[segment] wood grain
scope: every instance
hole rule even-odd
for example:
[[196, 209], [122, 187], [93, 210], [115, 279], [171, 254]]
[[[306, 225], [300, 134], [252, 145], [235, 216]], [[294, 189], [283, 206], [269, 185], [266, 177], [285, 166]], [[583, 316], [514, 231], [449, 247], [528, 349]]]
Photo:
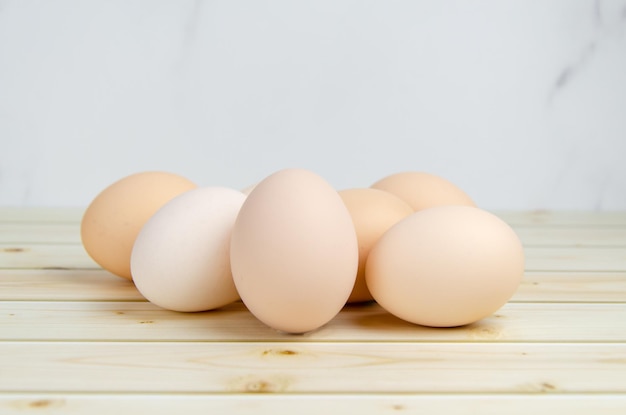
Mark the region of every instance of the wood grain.
[[29, 244], [0, 244], [0, 269], [100, 269], [99, 265], [90, 258], [82, 246], [73, 244], [69, 245], [57, 244], [53, 245], [45, 244]]
[[15, 301], [13, 300], [66, 301], [146, 301], [139, 292], [131, 281], [114, 275], [102, 269], [27, 269], [0, 269], [0, 300]]
[[[0, 269], [0, 300], [79, 301], [146, 301], [131, 282], [100, 269], [81, 270], [67, 269]], [[572, 271], [568, 272], [548, 271], [542, 272], [527, 272], [511, 301], [518, 302], [626, 302], [626, 272], [588, 272]]]
[[[545, 227], [579, 225], [592, 227], [621, 225], [626, 227], [626, 211], [604, 211], [600, 212], [586, 211], [553, 211], [545, 210], [523, 211], [514, 211], [496, 210], [492, 212], [511, 225], [540, 225]], [[0, 207], [0, 222], [19, 223], [79, 223], [86, 207]]]
[[542, 392], [579, 393], [626, 393], [626, 344], [494, 343], [380, 343], [373, 342], [347, 343], [222, 342], [210, 344], [199, 342], [2, 342], [0, 346], [0, 390], [11, 392], [106, 392], [277, 393], [433, 393], [538, 393]]
[[[526, 264], [525, 269], [529, 271], [621, 271], [626, 269], [626, 248], [612, 247], [525, 247]], [[90, 258], [81, 245], [48, 245], [32, 244], [0, 244], [0, 269], [99, 269], [100, 267]]]
[[79, 223], [85, 210], [85, 207], [0, 207], [0, 222], [15, 223]]
[[597, 271], [571, 271], [567, 272], [555, 271], [526, 272], [522, 281], [511, 301], [518, 302], [626, 302], [626, 272], [622, 271], [609, 272]]
[[23, 223], [4, 222], [0, 222], [0, 244], [8, 245], [23, 244], [81, 244], [80, 229], [80, 225], [76, 223], [58, 223], [54, 222], [48, 223], [27, 222]]
[[[626, 225], [604, 226], [597, 226], [593, 227], [580, 225], [556, 226], [548, 227], [540, 225], [513, 225], [513, 228], [525, 246], [530, 247], [537, 246], [568, 247], [604, 247], [617, 246], [626, 247]], [[49, 223], [29, 222], [20, 223], [0, 222], [0, 244], [8, 245], [13, 244], [81, 244], [80, 233], [80, 227], [78, 223], [63, 223], [53, 222]]]
[[428, 328], [405, 322], [393, 316], [376, 304], [347, 306], [330, 322], [319, 330], [296, 336], [289, 336], [264, 326], [240, 302], [212, 311], [186, 314], [165, 310], [147, 302], [0, 302], [0, 340], [67, 341], [212, 341], [276, 341], [297, 342], [320, 341], [437, 342], [593, 342], [626, 342], [626, 330], [616, 330], [614, 321], [626, 321], [626, 303], [610, 304], [543, 304], [509, 303], [491, 316], [468, 326], [453, 328]]
[[493, 415], [557, 414], [580, 415], [598, 414], [607, 415], [623, 415], [626, 408], [626, 395], [614, 394], [565, 395], [546, 391], [545, 393], [521, 394], [404, 394], [400, 393], [386, 394], [259, 394], [137, 394], [83, 393], [79, 394], [63, 393], [59, 394], [35, 393], [0, 394], [0, 412], [7, 415], [38, 413], [107, 415], [120, 413], [160, 415], [170, 415], [184, 411], [184, 415], [233, 414], [285, 414], [316, 415], [332, 413], [341, 414], [432, 414], [463, 415], [470, 414]]
[[493, 315], [466, 327], [438, 329], [417, 326], [395, 318], [374, 303], [346, 307], [332, 321], [317, 331], [295, 336], [273, 331], [254, 318], [241, 302], [205, 313], [180, 313], [164, 310], [146, 301], [132, 283], [104, 271], [88, 257], [80, 243], [80, 219], [84, 209], [0, 208], [0, 413], [102, 414], [239, 413], [270, 414], [373, 413], [520, 414], [537, 413], [626, 414], [626, 212], [495, 212], [512, 226], [524, 243], [527, 261], [525, 277], [512, 300]]

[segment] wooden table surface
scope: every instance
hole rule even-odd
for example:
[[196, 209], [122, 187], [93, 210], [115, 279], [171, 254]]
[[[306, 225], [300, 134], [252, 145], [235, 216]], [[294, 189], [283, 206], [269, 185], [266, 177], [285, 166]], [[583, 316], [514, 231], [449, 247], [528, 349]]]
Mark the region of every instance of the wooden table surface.
[[287, 413], [308, 414], [337, 413], [472, 413], [507, 414], [560, 413], [575, 414], [626, 413], [626, 212], [595, 213], [575, 212], [495, 212], [516, 229], [525, 246], [527, 273], [514, 298], [494, 315], [469, 326], [450, 329], [426, 328], [403, 322], [373, 304], [346, 307], [336, 318], [319, 330], [302, 335], [286, 335], [267, 328], [238, 303], [216, 311], [186, 314], [163, 310], [145, 301], [131, 283], [102, 270], [83, 252], [79, 234], [80, 209], [26, 209], [0, 208], [0, 414], [47, 413], [130, 414]]

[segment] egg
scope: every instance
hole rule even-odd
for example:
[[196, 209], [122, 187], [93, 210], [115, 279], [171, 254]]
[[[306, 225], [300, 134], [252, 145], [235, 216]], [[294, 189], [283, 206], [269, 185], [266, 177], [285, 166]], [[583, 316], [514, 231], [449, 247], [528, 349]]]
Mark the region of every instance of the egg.
[[359, 261], [356, 281], [348, 302], [350, 303], [370, 301], [372, 297], [366, 285], [364, 275], [366, 259], [371, 249], [381, 236], [393, 225], [405, 217], [413, 213], [413, 209], [404, 201], [393, 194], [376, 189], [365, 188], [344, 189], [338, 192], [350, 214], [354, 224], [359, 247]]
[[255, 184], [249, 185], [242, 189], [241, 190], [242, 193], [246, 195], [248, 195], [256, 186], [256, 182]]
[[100, 192], [93, 200], [83, 214], [80, 230], [82, 243], [86, 251], [93, 260], [103, 268], [121, 277], [132, 279], [130, 267], [130, 256], [137, 235], [142, 227], [153, 214], [167, 202], [179, 194], [198, 187], [188, 179], [172, 173], [156, 171], [149, 171], [132, 174], [117, 181]]
[[240, 299], [232, 278], [229, 253], [232, 228], [245, 198], [244, 194], [235, 190], [219, 187], [201, 187], [186, 192], [174, 198], [158, 210], [146, 223], [137, 236], [131, 255], [131, 272], [136, 286], [142, 295], [151, 302], [165, 309], [184, 312], [192, 312], [209, 310], [221, 307]]
[[504, 305], [515, 292], [521, 281], [524, 270], [524, 252], [519, 238], [510, 226], [493, 214], [475, 207], [461, 206], [443, 206], [423, 210], [414, 213], [392, 226], [378, 241], [370, 253], [366, 265], [366, 282], [373, 297], [382, 307], [399, 318], [421, 325], [437, 327], [448, 327], [464, 325], [475, 322], [491, 314]]
[[310, 171], [302, 169], [285, 169], [274, 173], [263, 180], [250, 192], [240, 211], [233, 228], [231, 242], [231, 264], [234, 282], [243, 302], [256, 317], [268, 326], [283, 332], [294, 333], [303, 333], [319, 328], [331, 320], [344, 306], [354, 286], [358, 264], [358, 246], [356, 234], [349, 212], [335, 189], [321, 177]]
[[449, 181], [441, 177], [431, 174], [423, 172], [401, 172], [385, 177], [370, 186], [373, 188], [386, 191], [395, 195], [406, 201], [416, 211], [431, 207], [449, 205], [475, 206], [474, 201], [461, 189]]

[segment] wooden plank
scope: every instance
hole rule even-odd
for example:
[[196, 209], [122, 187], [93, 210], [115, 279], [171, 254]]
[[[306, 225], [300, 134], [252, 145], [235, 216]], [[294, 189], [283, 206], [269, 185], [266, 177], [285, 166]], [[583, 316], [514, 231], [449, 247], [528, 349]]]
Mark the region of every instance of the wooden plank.
[[[527, 271], [626, 271], [626, 249], [619, 247], [590, 248], [584, 247], [557, 248], [553, 247], [527, 247], [525, 250]], [[81, 245], [49, 245], [27, 244], [0, 244], [0, 269], [51, 268], [84, 269], [98, 269], [99, 267], [87, 254]]]
[[[554, 227], [538, 226], [519, 226], [514, 229], [525, 246], [576, 247], [626, 247], [626, 226], [605, 227], [571, 226]], [[81, 244], [79, 223], [0, 223], [0, 244]]]
[[[626, 331], [620, 330], [626, 317], [626, 212], [516, 212], [500, 215], [514, 227], [526, 246], [528, 272], [514, 298], [493, 316], [465, 328], [433, 329], [416, 326], [392, 317], [375, 304], [348, 307], [322, 329], [299, 336], [284, 335], [262, 325], [239, 302], [214, 312], [188, 314], [165, 311], [145, 301], [131, 283], [99, 269], [80, 247], [79, 224], [83, 209], [0, 209], [0, 396], [0, 414], [42, 410], [54, 413], [124, 413], [150, 410], [151, 415], [176, 411], [205, 413], [212, 408], [221, 413], [261, 412], [322, 413], [335, 406], [351, 412], [380, 413], [401, 411], [459, 413], [530, 413], [534, 411], [562, 413], [624, 413], [626, 409]], [[257, 392], [278, 392], [258, 396]]]
[[526, 273], [517, 291], [510, 301], [516, 302], [626, 302], [626, 272], [580, 272], [536, 271]]
[[519, 238], [526, 247], [619, 247], [626, 248], [626, 227], [550, 227], [528, 226], [514, 228]]
[[[584, 211], [546, 210], [523, 211], [515, 210], [493, 210], [492, 212], [513, 225], [541, 225], [554, 226], [571, 225], [598, 226], [626, 225], [626, 211]], [[79, 223], [86, 207], [0, 207], [0, 222], [52, 222]]]
[[[531, 211], [511, 210], [493, 210], [492, 212], [512, 225], [536, 225], [559, 226], [565, 225], [604, 226], [621, 225], [626, 227], [626, 211], [578, 211], [556, 210], [535, 210]], [[0, 207], [0, 222], [30, 222], [63, 223], [79, 223], [85, 210], [86, 207]]]
[[24, 207], [0, 207], [0, 222], [27, 222], [50, 223], [79, 223], [86, 207], [38, 207], [26, 206]]
[[80, 231], [80, 225], [73, 223], [26, 223], [0, 222], [0, 244], [81, 244]]
[[82, 245], [51, 245], [29, 244], [0, 244], [0, 269], [75, 269], [98, 269], [100, 268], [87, 254]]
[[580, 226], [613, 226], [617, 225], [622, 226], [626, 226], [626, 211], [568, 211], [560, 210], [552, 211], [546, 210], [524, 211], [515, 211], [495, 210], [494, 213], [505, 221], [513, 226], [530, 225], [555, 226], [569, 226], [573, 225]]
[[84, 341], [262, 341], [369, 341], [396, 342], [400, 341], [421, 342], [465, 341], [476, 342], [626, 342], [626, 330], [615, 330], [626, 322], [626, 304], [545, 304], [509, 303], [491, 316], [471, 325], [455, 328], [428, 328], [405, 322], [393, 316], [376, 304], [345, 307], [330, 323], [316, 331], [298, 336], [289, 336], [271, 329], [262, 324], [239, 302], [215, 311], [199, 313], [181, 313], [164, 310], [146, 302], [71, 302], [0, 302], [0, 340], [23, 341], [77, 340]]
[[85, 270], [60, 270], [0, 269], [0, 300], [80, 301], [146, 301], [131, 281], [114, 275], [107, 271], [99, 269]]
[[[53, 301], [146, 301], [132, 283], [125, 279], [116, 276], [104, 270], [58, 270], [0, 269], [0, 300]], [[511, 302], [626, 302], [626, 272], [527, 272]]]
[[243, 394], [221, 395], [136, 394], [11, 394], [0, 394], [0, 413], [11, 415], [44, 411], [50, 413], [104, 415], [125, 413], [159, 415], [182, 413], [186, 415], [227, 414], [284, 414], [315, 415], [332, 413], [369, 415], [378, 414], [419, 413], [457, 415], [473, 414], [492, 415], [527, 415], [531, 413], [542, 413], [577, 415], [600, 414], [605, 415], [623, 415], [626, 411], [626, 395], [613, 394], [561, 395], [552, 393], [522, 394], [479, 394], [475, 395], [453, 394], [420, 394], [416, 395], [402, 394], [348, 394], [344, 395], [330, 394]]
[[[532, 225], [525, 224], [513, 226], [525, 246], [552, 246], [556, 247], [573, 246], [594, 246], [598, 247], [613, 246], [626, 246], [626, 225], [620, 225], [608, 226], [604, 225], [592, 226], [588, 224], [578, 224], [558, 226]], [[80, 222], [0, 222], [0, 244], [31, 244], [35, 243], [66, 244], [71, 243], [80, 244]]]
[[526, 260], [525, 267], [527, 271], [626, 271], [626, 249], [619, 247], [595, 248], [576, 247], [572, 248], [536, 247], [528, 247], [524, 249]]
[[523, 393], [548, 392], [571, 393], [626, 393], [626, 344], [447, 343], [254, 343], [194, 343], [40, 342], [1, 342], [0, 347], [0, 390], [11, 392], [151, 392], [221, 393], [264, 392], [318, 393]]

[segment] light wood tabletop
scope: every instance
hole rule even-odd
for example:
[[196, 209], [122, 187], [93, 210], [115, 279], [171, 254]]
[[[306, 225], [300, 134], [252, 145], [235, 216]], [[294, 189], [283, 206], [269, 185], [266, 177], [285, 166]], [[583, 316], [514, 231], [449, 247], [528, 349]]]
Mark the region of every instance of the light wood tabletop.
[[132, 283], [100, 269], [86, 254], [80, 242], [81, 209], [0, 208], [0, 414], [46, 413], [55, 414], [129, 414], [286, 413], [307, 414], [340, 413], [376, 414], [380, 413], [513, 414], [553, 413], [582, 414], [626, 414], [626, 212], [495, 212], [513, 227], [524, 243], [526, 259], [525, 278], [512, 300], [491, 316], [465, 327], [440, 329], [417, 326], [395, 318], [374, 303], [347, 306], [330, 323], [315, 331], [301, 335], [286, 335], [264, 326], [239, 302], [211, 312], [181, 313], [164, 310], [146, 301]]

